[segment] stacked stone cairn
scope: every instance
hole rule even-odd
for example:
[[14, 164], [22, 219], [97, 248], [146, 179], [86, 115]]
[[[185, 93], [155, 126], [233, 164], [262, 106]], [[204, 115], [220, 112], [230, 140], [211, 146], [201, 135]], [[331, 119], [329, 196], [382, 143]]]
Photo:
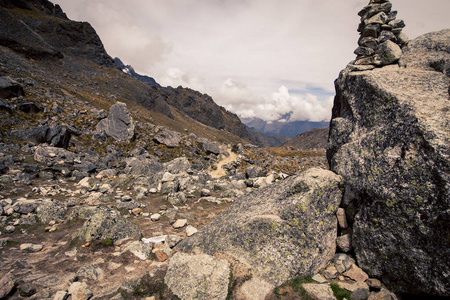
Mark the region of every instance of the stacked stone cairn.
[[361, 22], [358, 29], [361, 36], [358, 42], [359, 46], [354, 52], [357, 56], [354, 65], [363, 67], [372, 68], [376, 66], [380, 67], [396, 63], [402, 55], [402, 49], [408, 42], [408, 37], [401, 30], [406, 26], [403, 20], [397, 20], [397, 11], [392, 11], [392, 3], [388, 0], [370, 0], [369, 4], [361, 10], [358, 14], [361, 18]]

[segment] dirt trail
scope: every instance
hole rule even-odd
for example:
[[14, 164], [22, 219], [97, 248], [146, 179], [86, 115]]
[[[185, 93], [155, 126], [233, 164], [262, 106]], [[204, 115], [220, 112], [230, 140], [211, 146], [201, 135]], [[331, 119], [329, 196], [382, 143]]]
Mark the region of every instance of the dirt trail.
[[231, 148], [228, 148], [227, 151], [229, 154], [229, 156], [225, 157], [216, 164], [217, 165], [217, 169], [215, 170], [210, 169], [209, 172], [210, 175], [214, 178], [219, 178], [226, 175], [226, 170], [223, 169], [222, 166], [231, 162], [237, 159], [239, 155], [231, 151]]

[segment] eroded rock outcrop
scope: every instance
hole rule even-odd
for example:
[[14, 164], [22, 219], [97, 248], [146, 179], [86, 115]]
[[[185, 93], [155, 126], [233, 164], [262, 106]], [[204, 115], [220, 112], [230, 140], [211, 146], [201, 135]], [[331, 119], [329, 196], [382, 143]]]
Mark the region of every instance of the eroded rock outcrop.
[[331, 169], [344, 177], [345, 189], [343, 204], [349, 221], [353, 228], [353, 246], [359, 266], [371, 276], [378, 277], [397, 293], [427, 294], [445, 296], [450, 296], [449, 226], [450, 222], [450, 124], [449, 95], [450, 29], [422, 36], [409, 44], [399, 65], [388, 66], [370, 71], [353, 72], [351, 67], [344, 69], [335, 83], [336, 93], [330, 129], [329, 147], [327, 155]]
[[219, 252], [224, 252], [249, 265], [253, 272], [255, 278], [261, 278], [261, 282], [273, 287], [283, 283], [295, 276], [305, 277], [312, 274], [325, 266], [334, 255], [337, 231], [337, 222], [335, 214], [341, 200], [341, 177], [329, 171], [321, 169], [310, 169], [301, 175], [289, 178], [283, 181], [242, 197], [210, 224], [202, 229], [193, 236], [182, 241], [178, 246], [180, 250], [187, 251], [197, 248], [209, 255]]
[[130, 115], [127, 109], [127, 105], [121, 102], [117, 102], [111, 106], [108, 117], [102, 120], [97, 124], [96, 129], [96, 133], [101, 136], [104, 135], [109, 136], [113, 138], [118, 141], [126, 142], [130, 142], [134, 137], [135, 125], [133, 119]]

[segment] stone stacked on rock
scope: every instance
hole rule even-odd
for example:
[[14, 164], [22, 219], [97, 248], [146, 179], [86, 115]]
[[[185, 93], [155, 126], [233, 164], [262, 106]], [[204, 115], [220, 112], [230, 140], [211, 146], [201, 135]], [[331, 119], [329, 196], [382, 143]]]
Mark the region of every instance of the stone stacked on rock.
[[359, 47], [354, 52], [357, 56], [355, 65], [362, 65], [383, 66], [395, 63], [399, 60], [402, 54], [402, 49], [408, 42], [408, 37], [401, 31], [405, 26], [404, 20], [396, 20], [397, 11], [392, 11], [392, 3], [388, 0], [370, 0], [369, 4], [361, 10], [358, 14], [361, 18], [361, 22], [358, 29], [361, 36], [358, 42]]

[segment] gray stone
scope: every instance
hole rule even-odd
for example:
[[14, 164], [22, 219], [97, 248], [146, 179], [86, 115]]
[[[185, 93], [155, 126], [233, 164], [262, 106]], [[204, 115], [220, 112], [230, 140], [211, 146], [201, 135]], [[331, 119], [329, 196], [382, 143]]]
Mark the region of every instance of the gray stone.
[[336, 299], [331, 288], [329, 284], [324, 284], [304, 283], [306, 284], [302, 284], [302, 286], [305, 290], [309, 297], [313, 299], [320, 300], [336, 300]]
[[7, 225], [9, 226], [5, 226], [3, 230], [3, 231], [5, 234], [12, 233], [15, 231], [15, 227], [12, 225]]
[[191, 164], [187, 158], [185, 157], [180, 157], [175, 159], [164, 164], [164, 171], [168, 172], [172, 174], [178, 174], [186, 172], [191, 168]]
[[9, 98], [18, 97], [24, 95], [24, 91], [22, 85], [21, 85], [17, 82], [11, 79], [10, 77], [4, 76], [5, 77], [0, 77], [0, 98], [4, 98], [8, 99]]
[[376, 50], [376, 54], [380, 55], [381, 61], [381, 65], [388, 65], [398, 61], [402, 55], [402, 51], [399, 45], [398, 45], [390, 40], [387, 40], [379, 45], [378, 49]]
[[230, 265], [227, 261], [204, 254], [196, 255], [191, 255], [178, 252], [171, 259], [169, 265], [164, 281], [174, 294], [183, 299], [226, 299], [228, 291], [230, 269]]
[[25, 129], [14, 132], [14, 135], [23, 140], [39, 144], [46, 143], [53, 147], [64, 148], [64, 149], [68, 148], [72, 134], [80, 135], [80, 133], [74, 128], [69, 126], [63, 125], [46, 125], [43, 126]]
[[8, 102], [0, 98], [0, 111], [5, 111], [11, 113], [13, 109], [13, 106]]
[[180, 219], [176, 220], [176, 222], [172, 224], [172, 226], [173, 228], [178, 229], [186, 226], [187, 224], [187, 219]]
[[43, 245], [39, 244], [38, 244], [25, 243], [20, 245], [20, 249], [22, 252], [33, 253], [41, 251], [43, 249]]
[[76, 157], [74, 153], [61, 148], [46, 146], [38, 146], [34, 148], [34, 159], [39, 162], [49, 164], [56, 164], [54, 163], [60, 164], [64, 163], [69, 164], [73, 164]]
[[104, 277], [104, 271], [96, 264], [93, 264], [89, 265], [85, 265], [80, 268], [77, 272], [76, 274], [78, 277], [82, 277], [91, 280], [102, 280]]
[[211, 154], [217, 155], [220, 154], [220, 150], [219, 146], [217, 142], [212, 142], [207, 139], [203, 138], [199, 138], [198, 141], [199, 148], [208, 155]]
[[65, 300], [67, 299], [69, 295], [68, 295], [67, 291], [59, 291], [54, 295], [53, 300]]
[[189, 224], [186, 228], [186, 235], [189, 237], [197, 233], [199, 231], [196, 228], [190, 225]]
[[151, 244], [138, 241], [134, 241], [130, 243], [121, 251], [121, 255], [122, 254], [126, 252], [130, 252], [141, 260], [146, 260], [150, 257], [153, 248]]
[[348, 228], [348, 224], [345, 212], [345, 209], [341, 208], [339, 208], [336, 214], [340, 228], [344, 229]]
[[342, 195], [339, 187], [342, 183], [341, 178], [330, 171], [319, 169], [309, 169], [299, 176], [294, 176], [242, 197], [236, 200], [229, 209], [224, 212], [210, 224], [204, 227], [194, 235], [182, 241], [177, 247], [185, 252], [197, 248], [208, 254], [213, 254], [218, 251], [227, 253], [246, 262], [252, 269], [255, 275], [274, 285], [282, 284], [294, 276], [306, 277], [315, 274], [320, 269], [324, 267], [333, 256], [336, 248], [337, 222], [335, 214], [339, 206]]
[[245, 174], [247, 178], [250, 178], [263, 177], [267, 175], [267, 171], [260, 167], [256, 166], [248, 166], [246, 169]]
[[97, 209], [86, 221], [77, 233], [77, 237], [87, 241], [95, 239], [99, 240], [110, 239], [114, 241], [125, 238], [139, 239], [141, 235], [139, 228], [135, 225], [131, 223], [118, 212], [114, 210], [101, 209]]
[[343, 273], [343, 275], [349, 277], [349, 278], [358, 282], [362, 282], [366, 281], [369, 277], [363, 270], [356, 265], [354, 264], [349, 270]]
[[344, 234], [346, 235], [339, 236], [337, 239], [337, 245], [338, 247], [341, 251], [346, 253], [351, 251], [352, 250], [351, 239], [351, 234]]
[[369, 298], [370, 294], [369, 290], [365, 289], [356, 289], [351, 295], [350, 300], [367, 300]]
[[154, 141], [159, 144], [163, 144], [169, 148], [179, 147], [181, 140], [181, 135], [180, 133], [164, 129], [156, 134], [153, 138], [153, 142]]
[[90, 290], [85, 282], [75, 282], [70, 285], [70, 286], [68, 290], [68, 294], [70, 294], [72, 300], [87, 300], [91, 298], [92, 298], [93, 294], [91, 290]]
[[0, 282], [0, 299], [6, 298], [6, 297], [13, 289], [15, 285], [15, 280], [12, 274], [11, 273], [7, 273], [1, 277]]
[[96, 129], [96, 134], [101, 134], [103, 133], [113, 138], [118, 141], [126, 142], [130, 142], [134, 137], [135, 124], [127, 109], [127, 105], [121, 102], [117, 102], [110, 107], [109, 113], [107, 118], [102, 120], [97, 124]]
[[37, 216], [40, 221], [45, 224], [47, 224], [53, 221], [63, 220], [65, 215], [67, 211], [67, 206], [56, 200], [55, 200], [51, 202], [47, 202], [39, 206], [36, 211], [37, 212]]
[[148, 157], [134, 157], [126, 159], [126, 166], [125, 170], [127, 174], [142, 176], [151, 176], [163, 170], [163, 166], [159, 159], [153, 156]]
[[[448, 125], [450, 114], [448, 109], [449, 89], [449, 78], [446, 71], [450, 61], [450, 29], [424, 35], [409, 43], [400, 62], [403, 67], [391, 66], [364, 72], [351, 72], [345, 69], [336, 81], [336, 96], [333, 111], [327, 155], [331, 169], [344, 177], [346, 210], [352, 209], [353, 229], [352, 244], [360, 267], [373, 277], [382, 278], [384, 284], [397, 293], [424, 293], [450, 297], [450, 278], [437, 274], [450, 274], [450, 249], [444, 240], [450, 221], [450, 131]], [[339, 123], [351, 125], [338, 127]]]

